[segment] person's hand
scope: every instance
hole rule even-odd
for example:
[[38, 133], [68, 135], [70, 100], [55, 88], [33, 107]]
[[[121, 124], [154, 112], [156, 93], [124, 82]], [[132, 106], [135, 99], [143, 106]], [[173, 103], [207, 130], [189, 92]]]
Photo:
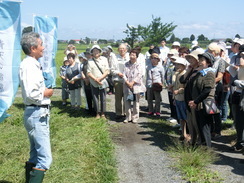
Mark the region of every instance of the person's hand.
[[197, 105], [198, 104], [195, 104], [193, 100], [191, 101], [189, 101], [188, 104], [189, 107], [195, 109]]
[[122, 73], [118, 73], [118, 76], [121, 78], [123, 78], [124, 75]]
[[100, 85], [102, 85], [102, 84], [99, 78], [95, 78], [94, 81]]
[[44, 92], [44, 97], [50, 98], [53, 94], [53, 89], [46, 88]]
[[179, 92], [179, 90], [174, 90], [173, 92], [176, 96]]
[[127, 86], [131, 89], [133, 88], [134, 82], [127, 82]]

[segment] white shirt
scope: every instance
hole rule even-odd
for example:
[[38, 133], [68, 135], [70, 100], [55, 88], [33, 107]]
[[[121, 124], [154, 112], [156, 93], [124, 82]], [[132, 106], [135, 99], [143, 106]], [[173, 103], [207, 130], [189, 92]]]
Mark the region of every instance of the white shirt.
[[144, 55], [140, 53], [139, 54], [139, 55], [137, 59], [137, 61], [140, 65], [141, 66], [142, 76], [145, 76], [146, 70], [146, 60]]
[[129, 59], [129, 53], [126, 53], [125, 57], [123, 58], [124, 57], [120, 57], [122, 56], [118, 54], [117, 56], [116, 54], [117, 59], [115, 61], [114, 59], [112, 63], [111, 64], [111, 73], [113, 77], [113, 81], [118, 81], [123, 82], [123, 78], [121, 78], [116, 74], [121, 73], [125, 72], [124, 71], [125, 64], [128, 60], [129, 62], [130, 57]]
[[50, 98], [48, 98], [44, 97], [44, 92], [46, 88], [45, 86], [43, 74], [42, 72], [40, 63], [34, 58], [29, 56], [28, 56], [20, 63], [19, 76], [20, 80], [20, 84], [22, 91], [22, 95], [24, 102], [25, 105], [32, 105], [30, 104], [39, 105], [49, 105], [51, 102]]
[[111, 52], [108, 59], [109, 66], [110, 70], [112, 66], [112, 63], [117, 62], [117, 58], [115, 54], [112, 52]]
[[[101, 56], [97, 59], [94, 58], [94, 60], [92, 59], [88, 60], [87, 74], [89, 73], [93, 73], [91, 74], [96, 78], [100, 78], [103, 74], [104, 73], [107, 71], [109, 71], [109, 67], [107, 58], [103, 56]], [[91, 84], [95, 87], [99, 87], [99, 84], [94, 81], [94, 80], [90, 78], [90, 80], [89, 78]], [[100, 68], [102, 70], [102, 73], [99, 69]], [[104, 81], [106, 81], [106, 79], [101, 80]], [[100, 67], [98, 68], [97, 66], [97, 65]], [[97, 62], [95, 63], [95, 60]], [[96, 64], [97, 63], [97, 64], [96, 66]]]
[[160, 51], [160, 56], [162, 61], [164, 62], [165, 58], [166, 59], [169, 52], [169, 48], [167, 46], [161, 47], [163, 46], [159, 47]]

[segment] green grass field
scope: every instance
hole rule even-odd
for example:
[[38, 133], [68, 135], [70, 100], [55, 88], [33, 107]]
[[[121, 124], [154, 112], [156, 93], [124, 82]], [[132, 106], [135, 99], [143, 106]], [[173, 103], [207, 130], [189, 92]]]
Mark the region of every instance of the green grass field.
[[[108, 126], [105, 120], [101, 119], [97, 120], [95, 118], [85, 116], [85, 111], [74, 111], [65, 109], [61, 104], [60, 97], [52, 97], [52, 105], [50, 125], [52, 150], [53, 156], [53, 163], [49, 171], [47, 171], [44, 182], [51, 183], [66, 183], [70, 182], [75, 183], [106, 183], [104, 182], [113, 183], [117, 181], [117, 173], [114, 155], [114, 147], [109, 134]], [[1, 137], [0, 144], [0, 182], [8, 182], [17, 183], [24, 182], [24, 164], [28, 157], [29, 145], [27, 134], [23, 125], [23, 116], [24, 106], [21, 98], [16, 98], [14, 103], [8, 111], [8, 113], [12, 115], [0, 124]]]

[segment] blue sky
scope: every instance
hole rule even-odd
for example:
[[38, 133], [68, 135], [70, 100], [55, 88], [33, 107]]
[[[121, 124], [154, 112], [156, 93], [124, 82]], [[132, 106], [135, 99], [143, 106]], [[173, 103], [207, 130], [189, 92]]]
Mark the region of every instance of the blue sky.
[[160, 0], [147, 1], [137, 0], [125, 0], [121, 1], [111, 0], [72, 0], [68, 1], [56, 0], [44, 0], [40, 1], [28, 0], [23, 0], [21, 5], [22, 13], [22, 26], [32, 25], [32, 14], [54, 16], [58, 17], [58, 39], [78, 39], [87, 37], [91, 38], [112, 39], [121, 39], [127, 37], [123, 32], [126, 28], [126, 24], [132, 25], [136, 26], [140, 24], [144, 26], [149, 25], [152, 20], [152, 15], [155, 17], [161, 17], [162, 23], [168, 23], [173, 22], [177, 27], [173, 33], [179, 38], [188, 37], [193, 34], [197, 37], [198, 35], [203, 34], [209, 38], [233, 38], [237, 33], [242, 37], [244, 37], [244, 20], [243, 16], [244, 0], [234, 0], [230, 1], [226, 0], [206, 0], [202, 1], [190, 0], [166, 0], [168, 1]]

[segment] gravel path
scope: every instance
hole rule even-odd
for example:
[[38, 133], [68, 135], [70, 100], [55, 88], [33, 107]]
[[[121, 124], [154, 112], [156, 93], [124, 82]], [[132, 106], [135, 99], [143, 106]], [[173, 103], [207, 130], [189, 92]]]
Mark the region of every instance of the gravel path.
[[[119, 183], [176, 183], [187, 182], [182, 180], [180, 174], [176, 170], [172, 168], [172, 160], [168, 157], [166, 153], [163, 149], [164, 148], [163, 143], [164, 139], [156, 134], [152, 129], [148, 127], [148, 120], [146, 116], [146, 112], [141, 111], [139, 123], [137, 124], [130, 123], [126, 124], [112, 120], [110, 122], [114, 141], [116, 145], [116, 154], [118, 163]], [[110, 103], [108, 107], [109, 112], [113, 113], [114, 109], [114, 96], [108, 96]], [[146, 101], [142, 98], [140, 101], [141, 106], [147, 106]], [[163, 98], [167, 100], [164, 96]]]

